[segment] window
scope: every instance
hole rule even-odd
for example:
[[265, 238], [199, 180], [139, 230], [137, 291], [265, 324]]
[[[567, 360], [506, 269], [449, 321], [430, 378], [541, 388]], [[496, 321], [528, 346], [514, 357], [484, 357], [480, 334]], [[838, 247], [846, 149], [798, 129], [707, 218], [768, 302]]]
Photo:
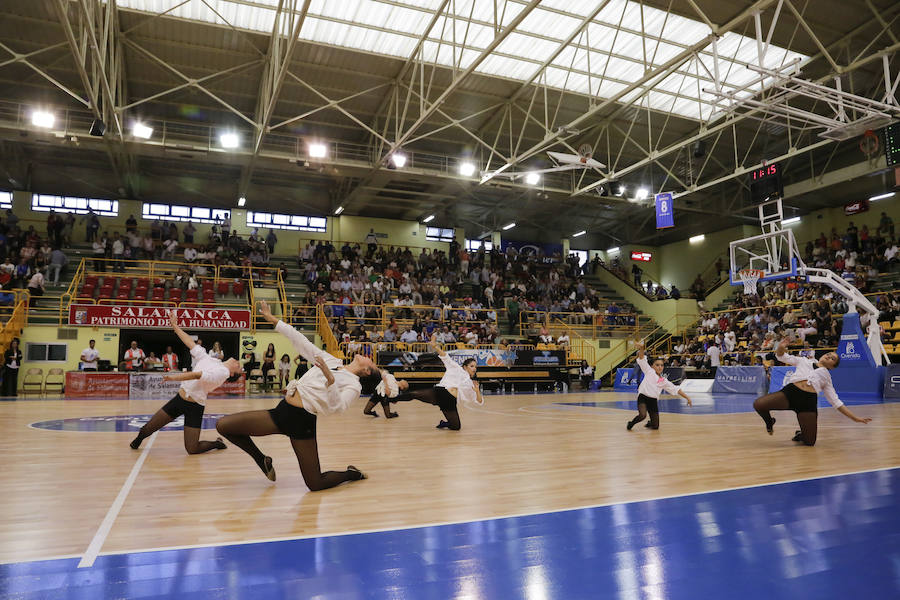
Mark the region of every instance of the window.
[[60, 362], [65, 362], [67, 359], [67, 344], [37, 343], [28, 343], [25, 356], [27, 361]]
[[487, 251], [492, 250], [492, 242], [487, 239], [483, 240], [467, 239], [466, 238], [465, 243], [466, 250], [476, 252], [483, 247]]
[[54, 211], [60, 213], [87, 214], [89, 209], [100, 216], [118, 216], [118, 200], [92, 199], [34, 194], [32, 198], [32, 210], [44, 212]]
[[12, 208], [12, 204], [13, 196], [12, 192], [0, 191], [0, 209], [8, 209]]
[[304, 216], [247, 211], [246, 215], [246, 225], [253, 228], [260, 227], [268, 229], [277, 229], [318, 232], [327, 232], [327, 218], [323, 217]]
[[447, 242], [452, 242], [455, 238], [455, 229], [450, 228], [426, 227], [426, 240], [430, 241]]
[[225, 219], [230, 219], [231, 211], [226, 209], [212, 209], [204, 207], [190, 207], [186, 206], [143, 203], [142, 214], [143, 219], [151, 220], [180, 221], [213, 224]]

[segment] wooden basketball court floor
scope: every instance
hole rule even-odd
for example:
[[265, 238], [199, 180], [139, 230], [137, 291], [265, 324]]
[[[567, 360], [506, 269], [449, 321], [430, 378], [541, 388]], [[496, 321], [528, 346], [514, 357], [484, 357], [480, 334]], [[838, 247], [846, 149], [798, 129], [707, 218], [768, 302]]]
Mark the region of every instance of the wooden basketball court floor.
[[[0, 598], [96, 598], [179, 597], [196, 591], [205, 597], [308, 598], [567, 598], [840, 597], [839, 592], [900, 597], [900, 440], [900, 404], [860, 398], [852, 410], [875, 420], [869, 425], [854, 424], [830, 408], [819, 407], [819, 443], [810, 449], [789, 441], [797, 425], [792, 412], [776, 412], [775, 436], [767, 436], [748, 396], [698, 396], [692, 409], [676, 398], [662, 401], [661, 430], [624, 429], [634, 410], [634, 393], [588, 393], [487, 396], [485, 406], [462, 410], [462, 431], [435, 430], [440, 412], [422, 403], [399, 403], [397, 420], [362, 416], [363, 400], [351, 411], [318, 419], [319, 449], [323, 470], [357, 465], [369, 478], [313, 494], [305, 488], [287, 437], [273, 436], [256, 440], [273, 459], [279, 480], [271, 484], [237, 447], [190, 457], [183, 451], [181, 431], [162, 430], [135, 452], [127, 446], [138, 426], [164, 402], [105, 399], [80, 401], [45, 399], [0, 402], [0, 532]], [[215, 415], [276, 405], [278, 398], [210, 399], [204, 427], [213, 427]]]

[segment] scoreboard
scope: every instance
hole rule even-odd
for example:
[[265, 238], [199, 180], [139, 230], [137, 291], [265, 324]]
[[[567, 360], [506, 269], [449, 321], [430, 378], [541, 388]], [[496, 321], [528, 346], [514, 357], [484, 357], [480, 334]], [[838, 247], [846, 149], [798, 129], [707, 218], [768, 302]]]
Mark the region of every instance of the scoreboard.
[[782, 166], [778, 163], [773, 163], [756, 168], [749, 173], [749, 184], [752, 202], [760, 202], [783, 197]]
[[884, 128], [883, 133], [883, 139], [887, 166], [891, 167], [896, 166], [900, 166], [900, 123], [895, 123]]

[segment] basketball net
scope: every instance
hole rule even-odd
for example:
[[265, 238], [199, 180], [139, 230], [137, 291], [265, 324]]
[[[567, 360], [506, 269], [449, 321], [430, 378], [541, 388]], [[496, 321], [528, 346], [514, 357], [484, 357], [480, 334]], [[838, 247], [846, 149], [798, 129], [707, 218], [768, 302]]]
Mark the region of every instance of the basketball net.
[[759, 280], [764, 274], [762, 270], [754, 269], [744, 269], [739, 271], [739, 276], [744, 286], [744, 294], [749, 295], [757, 295], [757, 284]]

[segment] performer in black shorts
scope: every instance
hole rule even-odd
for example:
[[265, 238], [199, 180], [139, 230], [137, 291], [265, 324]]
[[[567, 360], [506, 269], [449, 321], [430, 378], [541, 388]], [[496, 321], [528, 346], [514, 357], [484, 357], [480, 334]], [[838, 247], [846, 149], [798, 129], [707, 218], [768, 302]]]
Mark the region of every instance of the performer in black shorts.
[[472, 379], [477, 371], [477, 365], [474, 358], [467, 359], [461, 365], [455, 361], [438, 345], [436, 339], [437, 335], [433, 334], [430, 344], [446, 368], [446, 372], [436, 387], [399, 394], [396, 398], [389, 398], [390, 402], [418, 400], [430, 404], [438, 406], [441, 410], [446, 420], [441, 420], [436, 427], [440, 429], [461, 430], [461, 424], [457, 407], [457, 399], [466, 403], [483, 404], [483, 398], [478, 384]]
[[777, 392], [765, 395], [756, 399], [753, 406], [765, 422], [767, 432], [772, 436], [775, 420], [769, 412], [773, 410], [793, 410], [796, 414], [800, 429], [795, 434], [793, 440], [808, 446], [815, 445], [817, 437], [817, 394], [822, 393], [830, 404], [847, 417], [856, 422], [865, 424], [873, 420], [868, 417], [858, 417], [843, 404], [833, 387], [830, 371], [838, 366], [840, 359], [836, 352], [829, 352], [817, 360], [785, 354], [790, 340], [786, 338], [776, 347], [776, 357], [782, 362], [796, 367], [794, 373], [785, 379], [785, 386]]
[[217, 430], [230, 441], [250, 455], [269, 480], [275, 481], [276, 477], [271, 458], [260, 451], [250, 436], [288, 435], [297, 458], [303, 478], [310, 491], [324, 490], [348, 481], [364, 479], [363, 472], [351, 465], [344, 471], [321, 471], [317, 447], [316, 428], [317, 415], [343, 411], [358, 399], [361, 391], [360, 377], [380, 374], [372, 360], [358, 354], [349, 365], [343, 365], [341, 360], [317, 348], [301, 333], [273, 316], [266, 302], [262, 300], [259, 311], [268, 322], [275, 324], [275, 330], [288, 338], [298, 352], [314, 366], [299, 379], [293, 380], [287, 385], [284, 399], [273, 409], [242, 412], [223, 417], [217, 423]]
[[633, 426], [646, 418], [649, 413], [650, 419], [647, 427], [654, 430], [659, 429], [659, 420], [658, 399], [663, 390], [675, 395], [679, 395], [687, 400], [688, 406], [692, 406], [692, 401], [685, 393], [663, 376], [664, 364], [662, 358], [656, 358], [651, 365], [644, 356], [644, 341], [637, 341], [635, 344], [638, 351], [636, 364], [641, 368], [644, 375], [638, 390], [639, 394], [637, 399], [638, 407], [638, 415], [628, 422], [627, 429], [631, 430]]
[[204, 348], [196, 343], [180, 328], [174, 309], [170, 314], [171, 325], [176, 334], [188, 348], [195, 363], [191, 372], [170, 372], [164, 376], [164, 381], [179, 381], [183, 382], [178, 393], [166, 404], [142, 427], [137, 436], [130, 444], [132, 449], [138, 449], [143, 440], [178, 417], [184, 414], [184, 449], [190, 454], [199, 454], [215, 449], [226, 449], [225, 445], [220, 438], [212, 442], [199, 440], [204, 410], [204, 406], [208, 393], [222, 385], [226, 381], [236, 381], [243, 372], [238, 361], [232, 357], [223, 362], [215, 358], [210, 357]]
[[399, 416], [396, 412], [391, 412], [389, 403], [391, 398], [396, 398], [402, 391], [406, 391], [409, 387], [408, 381], [402, 380], [397, 380], [392, 374], [382, 371], [383, 381], [379, 382], [374, 392], [370, 398], [364, 409], [364, 414], [375, 417], [379, 416], [374, 410], [375, 405], [380, 403], [383, 409], [386, 418], [395, 418]]

